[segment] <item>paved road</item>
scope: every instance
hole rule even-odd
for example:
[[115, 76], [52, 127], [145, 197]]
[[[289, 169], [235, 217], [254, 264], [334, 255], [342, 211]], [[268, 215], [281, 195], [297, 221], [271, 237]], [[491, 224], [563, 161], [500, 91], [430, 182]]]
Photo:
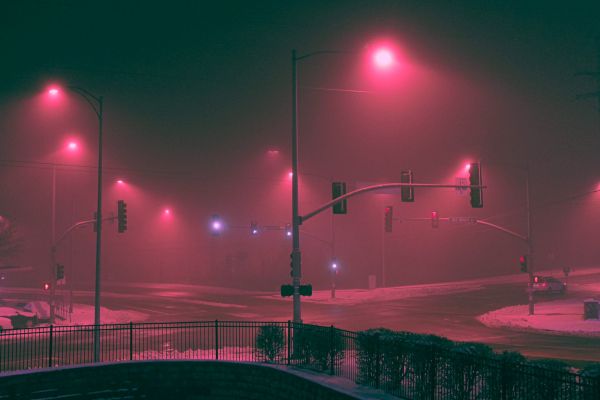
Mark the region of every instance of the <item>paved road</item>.
[[[331, 325], [350, 330], [357, 330], [379, 327], [440, 335], [453, 340], [485, 342], [498, 350], [514, 350], [531, 357], [561, 358], [582, 366], [586, 361], [600, 361], [600, 338], [584, 338], [543, 334], [487, 327], [477, 321], [475, 317], [488, 311], [526, 302], [526, 296], [522, 283], [496, 283], [488, 281], [470, 290], [454, 293], [396, 299], [351, 305], [328, 303], [303, 302], [303, 318], [305, 322]], [[280, 299], [270, 293], [257, 293], [178, 285], [163, 287], [155, 285], [116, 285], [106, 284], [102, 305], [114, 309], [130, 309], [148, 314], [148, 321], [241, 320], [283, 321], [290, 319], [292, 307], [290, 299]], [[565, 298], [585, 298], [598, 293], [587, 293], [581, 289], [582, 284], [598, 281], [600, 274], [572, 277], [570, 281], [570, 291]], [[93, 304], [93, 292], [77, 292], [76, 302]], [[545, 297], [538, 301], [556, 300], [556, 297]]]

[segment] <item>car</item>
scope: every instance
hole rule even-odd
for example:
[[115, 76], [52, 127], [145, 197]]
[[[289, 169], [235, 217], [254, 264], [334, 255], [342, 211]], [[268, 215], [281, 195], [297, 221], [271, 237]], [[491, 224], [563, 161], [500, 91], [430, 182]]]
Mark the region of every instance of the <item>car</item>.
[[551, 293], [564, 294], [567, 288], [567, 284], [558, 279], [550, 276], [537, 276], [537, 275], [533, 277], [533, 284], [532, 286], [533, 292], [544, 293]]

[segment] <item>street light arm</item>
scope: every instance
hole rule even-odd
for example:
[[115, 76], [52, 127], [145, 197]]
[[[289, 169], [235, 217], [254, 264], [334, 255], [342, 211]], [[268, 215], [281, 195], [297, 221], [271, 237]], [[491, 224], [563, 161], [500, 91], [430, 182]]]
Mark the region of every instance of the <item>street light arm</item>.
[[356, 53], [353, 51], [333, 50], [319, 50], [295, 57], [295, 61], [299, 61], [310, 57], [318, 55], [333, 54], [349, 54]]
[[[102, 97], [97, 96], [92, 93], [86, 89], [76, 86], [69, 85], [67, 88], [78, 94], [85, 99], [87, 103], [91, 106], [94, 111], [99, 119], [101, 118], [101, 111], [100, 109], [102, 101]], [[96, 103], [92, 102], [92, 98]]]
[[479, 224], [487, 226], [508, 234], [514, 237], [518, 238], [522, 240], [526, 243], [530, 242], [529, 241], [528, 237], [525, 236], [508, 229], [492, 223], [486, 221], [480, 220], [476, 220], [476, 223]]

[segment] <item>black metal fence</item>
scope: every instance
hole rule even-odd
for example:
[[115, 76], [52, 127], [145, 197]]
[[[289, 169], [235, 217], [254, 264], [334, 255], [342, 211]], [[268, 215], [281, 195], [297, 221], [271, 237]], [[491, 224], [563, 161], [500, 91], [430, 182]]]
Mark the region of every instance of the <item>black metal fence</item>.
[[[496, 356], [483, 357], [451, 348], [415, 343], [404, 340], [384, 340], [379, 336], [342, 330], [337, 328], [287, 322], [208, 321], [197, 322], [108, 324], [97, 327], [100, 332], [100, 361], [167, 359], [199, 359], [262, 362], [293, 365], [347, 378], [357, 383], [379, 388], [391, 394], [408, 399], [507, 400], [511, 399], [546, 400], [600, 400], [600, 376], [571, 370], [547, 368]], [[36, 328], [5, 330], [0, 332], [0, 372], [79, 364], [94, 362], [94, 325], [81, 326], [55, 326]]]

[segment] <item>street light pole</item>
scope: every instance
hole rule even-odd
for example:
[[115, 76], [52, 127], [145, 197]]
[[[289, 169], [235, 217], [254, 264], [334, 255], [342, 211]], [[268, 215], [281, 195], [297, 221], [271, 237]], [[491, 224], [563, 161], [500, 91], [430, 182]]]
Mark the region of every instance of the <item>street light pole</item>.
[[528, 311], [529, 315], [534, 315], [534, 304], [533, 281], [534, 257], [532, 231], [533, 233], [533, 220], [531, 210], [530, 176], [530, 171], [529, 162], [527, 162], [526, 169], [526, 191], [527, 225], [527, 266], [529, 279], [528, 290]]
[[98, 170], [96, 224], [97, 229], [96, 236], [96, 253], [95, 276], [95, 301], [94, 324], [94, 362], [100, 361], [100, 324], [101, 320], [100, 315], [101, 273], [101, 244], [102, 222], [102, 189], [103, 135], [103, 97], [95, 95], [85, 89], [75, 86], [69, 86], [69, 89], [77, 93], [85, 99], [95, 112], [98, 119]]
[[301, 281], [301, 259], [299, 229], [300, 222], [299, 215], [299, 191], [298, 180], [299, 176], [298, 169], [298, 135], [297, 112], [297, 61], [298, 61], [295, 48], [292, 52], [292, 252], [291, 256], [292, 268], [293, 302], [293, 322], [298, 323], [302, 323], [301, 314], [301, 303], [299, 289]]

